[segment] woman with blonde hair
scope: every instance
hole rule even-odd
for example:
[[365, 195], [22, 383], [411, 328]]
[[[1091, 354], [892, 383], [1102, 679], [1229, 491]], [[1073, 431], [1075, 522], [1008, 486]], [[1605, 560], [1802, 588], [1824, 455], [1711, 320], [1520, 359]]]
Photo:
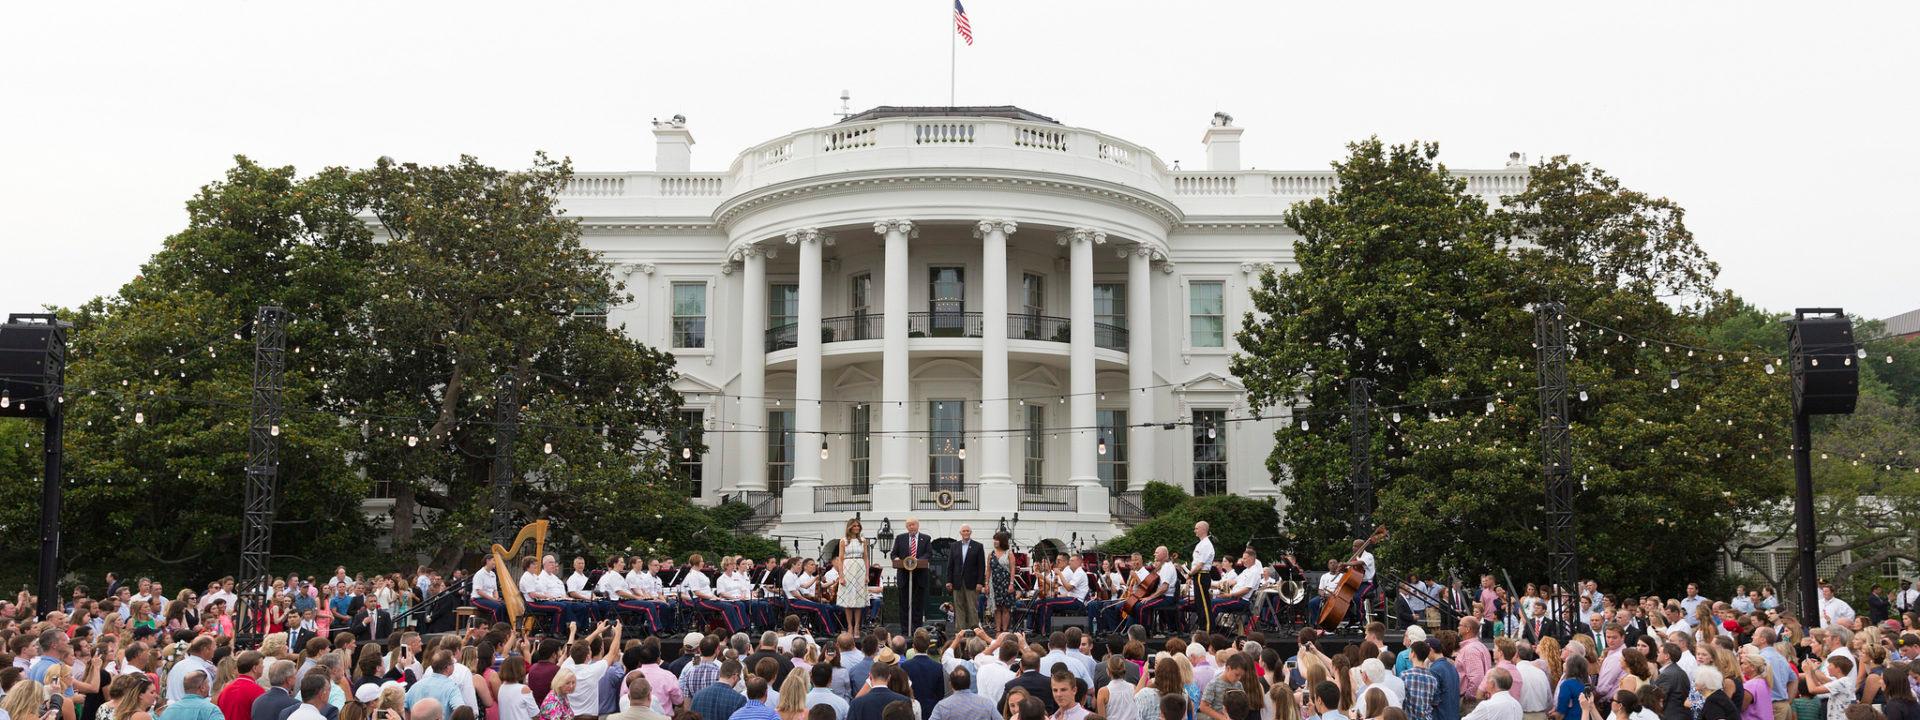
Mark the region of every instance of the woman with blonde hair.
[[834, 562], [834, 567], [841, 581], [835, 603], [842, 608], [846, 623], [843, 627], [855, 629], [860, 628], [864, 613], [869, 606], [868, 569], [871, 547], [868, 541], [862, 536], [863, 527], [857, 517], [846, 522]]
[[78, 712], [77, 706], [80, 698], [73, 693], [72, 669], [64, 663], [56, 663], [46, 670], [43, 691], [49, 696], [55, 698], [59, 705], [58, 720], [76, 720]]
[[577, 680], [571, 667], [563, 667], [553, 676], [549, 693], [546, 699], [540, 706], [537, 720], [571, 720], [576, 713], [569, 705], [566, 697], [576, 690]]
[[107, 702], [103, 703], [96, 715], [96, 720], [152, 720], [151, 709], [159, 698], [158, 686], [149, 676], [141, 672], [133, 672], [116, 678], [109, 687]]
[[807, 696], [812, 687], [807, 672], [790, 672], [779, 689], [780, 698], [775, 710], [780, 720], [805, 720], [809, 707]]
[[4, 712], [7, 716], [31, 720], [41, 718], [48, 695], [44, 686], [33, 680], [22, 678], [14, 683], [12, 687], [8, 689], [4, 698], [0, 698], [0, 712]]

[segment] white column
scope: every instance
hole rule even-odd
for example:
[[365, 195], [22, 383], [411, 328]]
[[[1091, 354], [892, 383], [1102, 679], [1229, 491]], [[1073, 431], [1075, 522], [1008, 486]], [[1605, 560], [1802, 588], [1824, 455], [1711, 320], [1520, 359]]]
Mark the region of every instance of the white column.
[[1079, 510], [1084, 513], [1107, 513], [1105, 490], [1097, 482], [1097, 433], [1092, 430], [1097, 421], [1094, 368], [1093, 246], [1105, 243], [1105, 233], [1080, 227], [1062, 234], [1060, 241], [1069, 246], [1070, 286], [1070, 414], [1069, 425], [1075, 429], [1069, 433], [1069, 483], [1078, 487]]
[[823, 246], [833, 243], [831, 237], [814, 228], [805, 228], [787, 232], [787, 244], [798, 246], [799, 275], [795, 394], [795, 476], [787, 498], [795, 512], [811, 512], [813, 487], [821, 482], [822, 459], [819, 451], [825, 437], [822, 432], [822, 336], [820, 331], [822, 308], [822, 262]]
[[908, 510], [911, 496], [909, 455], [911, 443], [907, 435], [910, 416], [906, 404], [909, 400], [908, 313], [908, 291], [911, 283], [908, 263], [909, 241], [914, 234], [913, 224], [908, 220], [877, 221], [873, 231], [884, 236], [883, 313], [883, 356], [880, 431], [880, 466], [873, 485], [872, 507], [875, 513], [903, 513]]
[[[767, 425], [765, 390], [766, 258], [763, 250], [754, 244], [748, 244], [737, 255], [743, 267], [740, 318], [741, 334], [739, 424], [746, 430], [764, 429]], [[766, 490], [767, 441], [764, 433], [750, 432], [743, 435], [739, 450], [739, 471], [733, 482], [736, 488], [742, 490]]]
[[979, 493], [980, 507], [989, 509], [1016, 507], [1017, 494], [1011, 473], [1009, 427], [1008, 331], [1007, 236], [1017, 231], [1017, 223], [1007, 220], [991, 219], [978, 222], [975, 235], [982, 240], [983, 295], [982, 314], [983, 349], [981, 362], [982, 392], [981, 430], [985, 436], [980, 440], [982, 468]]
[[1157, 478], [1155, 429], [1137, 424], [1160, 421], [1156, 409], [1156, 390], [1138, 390], [1155, 384], [1154, 351], [1152, 328], [1153, 305], [1151, 263], [1154, 251], [1143, 243], [1125, 251], [1128, 262], [1127, 307], [1127, 328], [1129, 336], [1129, 387], [1137, 389], [1129, 391], [1129, 425], [1127, 443], [1130, 490], [1145, 488], [1146, 483]]

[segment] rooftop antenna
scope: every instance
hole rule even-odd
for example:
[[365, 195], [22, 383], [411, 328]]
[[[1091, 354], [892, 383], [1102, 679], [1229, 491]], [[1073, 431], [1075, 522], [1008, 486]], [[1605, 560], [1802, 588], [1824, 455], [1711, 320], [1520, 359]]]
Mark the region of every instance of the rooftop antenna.
[[850, 111], [850, 90], [843, 89], [839, 97], [841, 102], [840, 110], [837, 114], [843, 121], [852, 115]]

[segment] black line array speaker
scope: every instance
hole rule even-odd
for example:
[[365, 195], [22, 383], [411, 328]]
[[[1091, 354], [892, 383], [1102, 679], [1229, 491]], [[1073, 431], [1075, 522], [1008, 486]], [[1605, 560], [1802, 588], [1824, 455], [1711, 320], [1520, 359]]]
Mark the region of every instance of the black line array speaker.
[[46, 418], [53, 407], [63, 379], [65, 350], [65, 325], [50, 314], [12, 314], [5, 325], [0, 325], [0, 416], [11, 417]]
[[[1852, 321], [1840, 309], [1798, 309], [1792, 322], [1789, 336], [1793, 395], [1795, 408], [1810, 415], [1829, 414], [1849, 414], [1854, 413], [1859, 390], [1859, 365]], [[1824, 314], [1829, 317], [1812, 317]]]

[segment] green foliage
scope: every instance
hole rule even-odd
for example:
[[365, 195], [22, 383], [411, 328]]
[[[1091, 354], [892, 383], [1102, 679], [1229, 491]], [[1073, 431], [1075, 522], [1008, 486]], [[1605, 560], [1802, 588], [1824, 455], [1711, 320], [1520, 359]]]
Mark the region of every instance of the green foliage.
[[1161, 513], [1151, 513], [1154, 517], [1102, 545], [1102, 552], [1115, 553], [1139, 552], [1150, 558], [1158, 545], [1183, 554], [1196, 542], [1193, 529], [1197, 521], [1208, 520], [1216, 549], [1220, 553], [1229, 553], [1248, 544], [1252, 538], [1263, 538], [1252, 543], [1263, 559], [1276, 559], [1285, 548], [1276, 538], [1280, 518], [1271, 501], [1247, 498], [1235, 495], [1215, 495], [1188, 498]]
[[1150, 517], [1157, 517], [1173, 509], [1191, 497], [1184, 489], [1169, 483], [1158, 481], [1150, 481], [1142, 491], [1142, 501], [1143, 511]]
[[[555, 551], [598, 555], [627, 548], [773, 554], [773, 542], [735, 534], [737, 519], [689, 503], [673, 457], [684, 444], [699, 450], [699, 432], [679, 418], [673, 358], [573, 310], [631, 302], [598, 255], [581, 247], [577, 222], [558, 215], [554, 199], [571, 168], [540, 157], [528, 171], [503, 171], [466, 159], [445, 167], [381, 162], [370, 170], [329, 169], [302, 179], [290, 168], [265, 168], [244, 159], [188, 202], [188, 221], [120, 292], [64, 313], [74, 324], [67, 408], [69, 457], [64, 565], [88, 577], [107, 569], [162, 575], [176, 584], [229, 574], [236, 570], [253, 356], [245, 328], [259, 305], [277, 304], [291, 313], [275, 541], [276, 569], [321, 570], [339, 562], [358, 567], [426, 556], [446, 567], [483, 548], [491, 511], [487, 482], [496, 461], [496, 414], [510, 384], [517, 395], [520, 428], [512, 448], [515, 523], [551, 518]], [[39, 430], [17, 421], [0, 423], [0, 480], [9, 490], [0, 525], [28, 538], [37, 516], [37, 468], [13, 451], [15, 434]], [[394, 556], [378, 557], [362, 507], [376, 477], [392, 487]], [[31, 543], [18, 545], [27, 560], [5, 566], [32, 571]]]
[[[1288, 529], [1307, 563], [1341, 555], [1368, 529], [1355, 527], [1348, 485], [1347, 388], [1353, 380], [1369, 380], [1377, 406], [1404, 406], [1397, 423], [1386, 409], [1373, 415], [1372, 453], [1376, 460], [1377, 518], [1395, 533], [1379, 551], [1384, 563], [1428, 574], [1471, 573], [1502, 566], [1518, 578], [1545, 575], [1544, 497], [1538, 453], [1533, 302], [1559, 299], [1574, 313], [1655, 337], [1702, 344], [1728, 299], [1706, 296], [1716, 269], [1694, 245], [1676, 205], [1625, 189], [1601, 171], [1557, 157], [1533, 169], [1530, 187], [1494, 213], [1436, 162], [1434, 145], [1389, 146], [1369, 139], [1334, 166], [1340, 183], [1328, 197], [1298, 204], [1287, 215], [1299, 271], [1262, 277], [1232, 365], [1256, 407], [1296, 406], [1312, 426], [1280, 428], [1268, 469], [1287, 474]], [[1712, 549], [1758, 509], [1737, 499], [1777, 496], [1785, 487], [1769, 449], [1779, 441], [1784, 385], [1760, 372], [1760, 363], [1723, 362], [1619, 342], [1587, 342], [1599, 333], [1576, 327], [1570, 377], [1592, 399], [1570, 405], [1575, 476], [1585, 485], [1575, 501], [1582, 574], [1615, 588], [1668, 590], [1711, 571]], [[1695, 304], [1675, 308], [1661, 294], [1696, 295]], [[1678, 391], [1666, 387], [1671, 372], [1688, 373]], [[1677, 555], [1658, 548], [1696, 548]]]

